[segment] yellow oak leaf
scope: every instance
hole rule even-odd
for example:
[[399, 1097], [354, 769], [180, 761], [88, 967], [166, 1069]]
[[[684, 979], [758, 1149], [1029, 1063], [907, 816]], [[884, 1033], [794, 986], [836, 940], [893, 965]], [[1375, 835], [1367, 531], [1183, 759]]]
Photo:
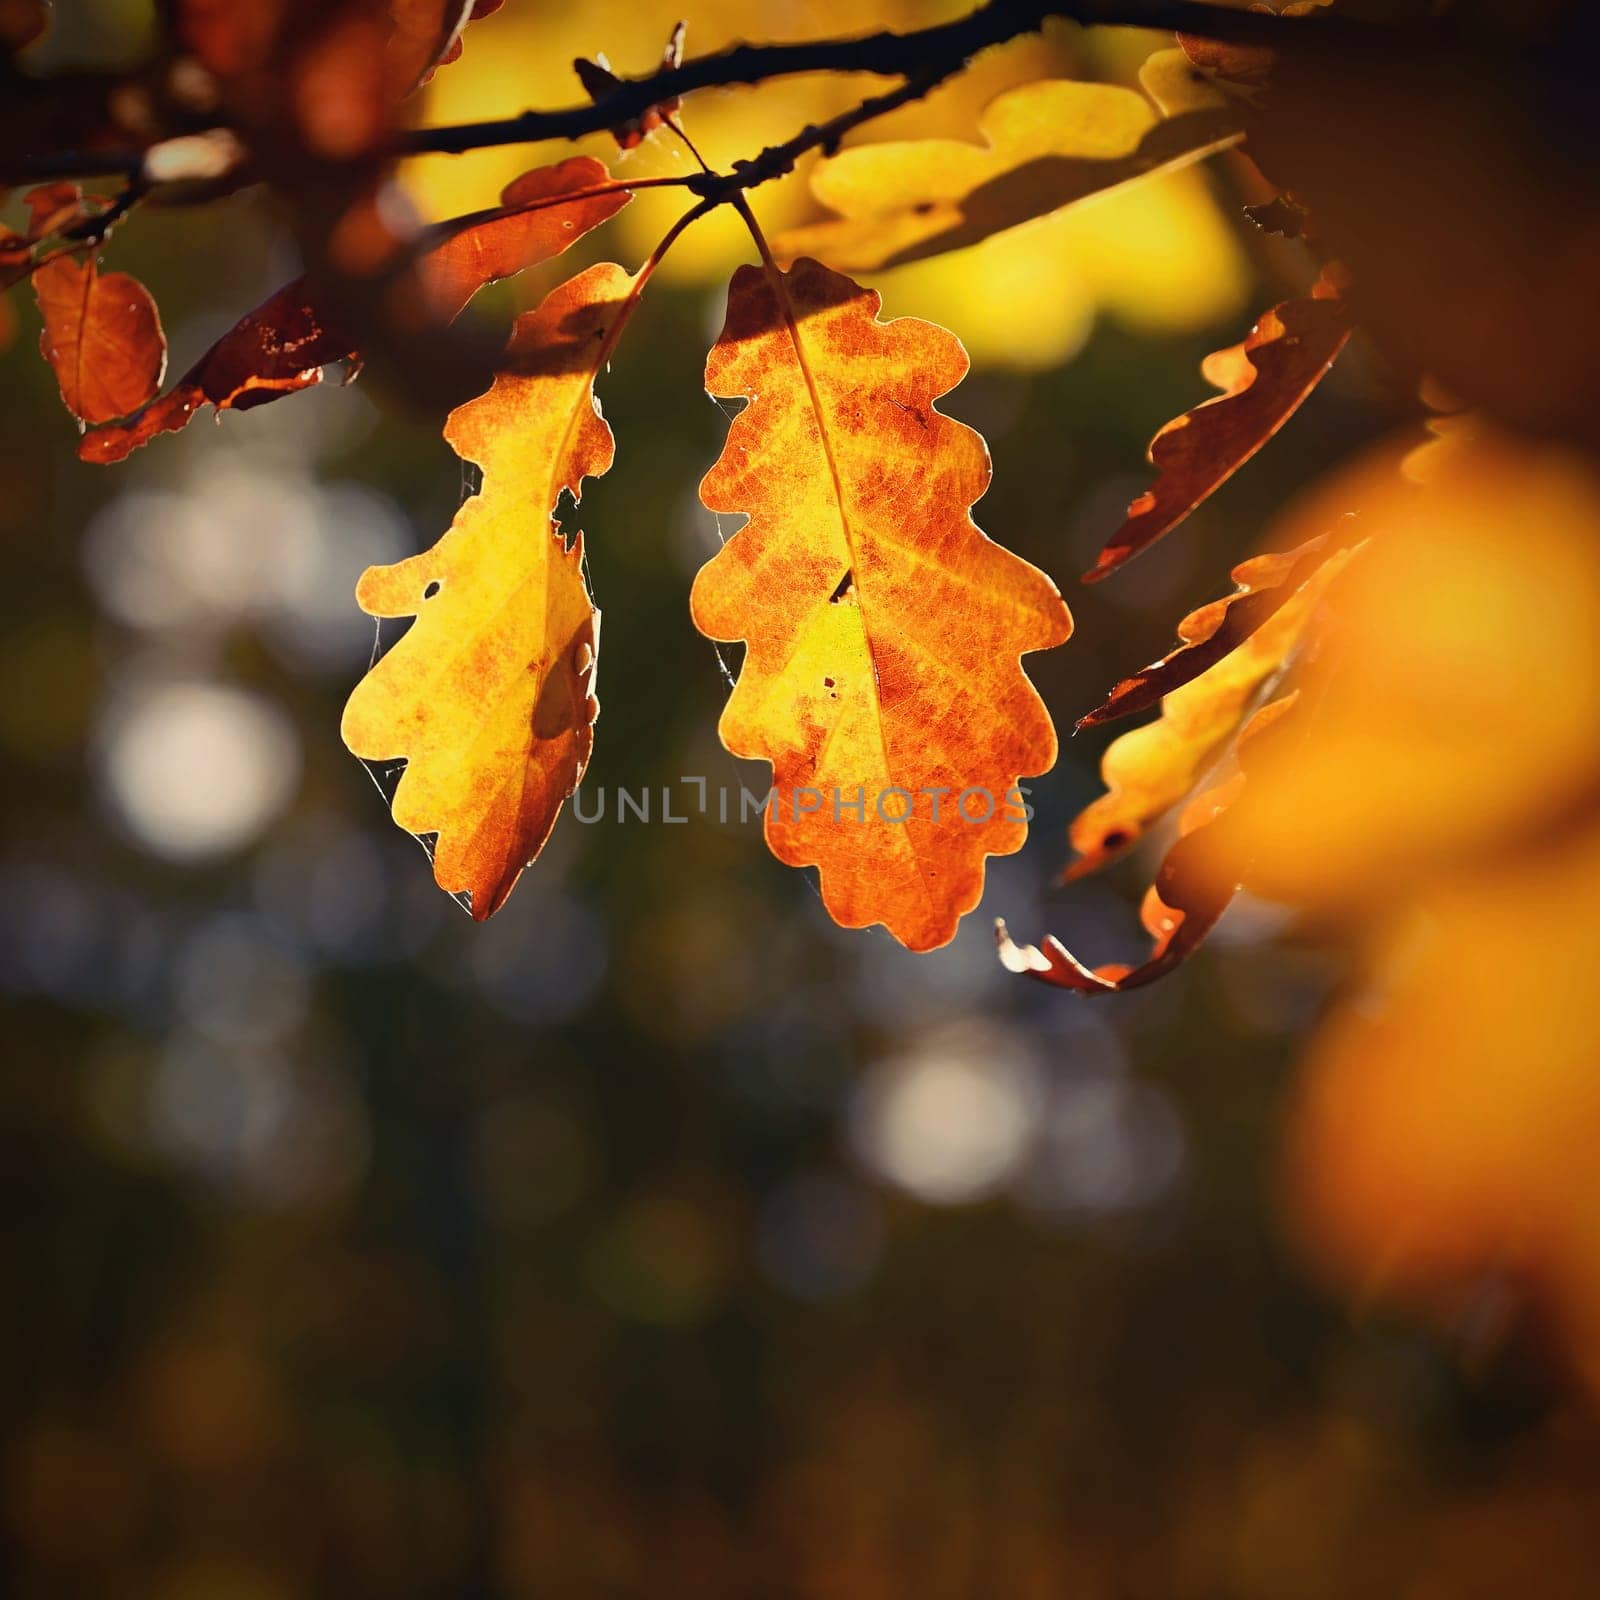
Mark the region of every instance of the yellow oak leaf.
[[[1107, 747], [1100, 766], [1107, 792], [1087, 806], [1072, 823], [1069, 835], [1077, 857], [1065, 874], [1070, 881], [1096, 870], [1132, 847], [1151, 826], [1191, 792], [1230, 745], [1262, 693], [1288, 665], [1303, 640], [1324, 593], [1358, 548], [1348, 533], [1317, 550], [1310, 547], [1255, 558], [1233, 569], [1238, 592], [1227, 600], [1200, 608], [1180, 624], [1181, 649], [1141, 674], [1177, 682], [1161, 700], [1161, 717], [1120, 736]], [[1264, 619], [1203, 671], [1183, 682], [1181, 665], [1192, 651], [1203, 661], [1210, 640], [1231, 641], [1229, 614], [1254, 605]], [[1133, 701], [1135, 679], [1120, 685], [1112, 705]], [[1297, 584], [1286, 599], [1272, 592], [1287, 581]]]
[[463, 504], [445, 536], [429, 550], [397, 564], [367, 569], [356, 588], [362, 609], [377, 617], [416, 616], [413, 626], [356, 687], [346, 707], [341, 732], [351, 752], [373, 762], [405, 761], [392, 809], [395, 823], [416, 834], [436, 834], [435, 879], [450, 894], [469, 894], [472, 916], [482, 921], [502, 905], [523, 869], [538, 854], [588, 762], [598, 705], [593, 693], [599, 616], [585, 587], [581, 533], [569, 547], [552, 513], [564, 489], [578, 499], [583, 478], [603, 474], [613, 461], [614, 441], [593, 397], [593, 384], [637, 298], [640, 281], [605, 262], [579, 273], [518, 320], [501, 370], [488, 392], [454, 411], [444, 430], [454, 450], [483, 469], [483, 489]]

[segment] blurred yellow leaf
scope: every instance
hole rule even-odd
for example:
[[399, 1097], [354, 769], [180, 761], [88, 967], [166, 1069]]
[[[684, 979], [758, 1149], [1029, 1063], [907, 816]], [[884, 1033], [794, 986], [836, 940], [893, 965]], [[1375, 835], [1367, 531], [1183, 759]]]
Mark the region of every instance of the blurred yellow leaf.
[[1055, 79], [1008, 90], [991, 103], [980, 120], [985, 146], [947, 138], [862, 144], [816, 164], [811, 185], [819, 201], [838, 214], [834, 219], [791, 230], [776, 242], [780, 256], [812, 255], [844, 270], [873, 270], [960, 248], [1138, 177], [1196, 160], [1239, 140], [1240, 129], [1235, 111], [1173, 49], [1152, 56], [1140, 73], [1145, 94], [1116, 85]]
[[[894, 313], [922, 316], [958, 330], [976, 366], [1000, 366], [1025, 371], [1048, 370], [1071, 358], [1087, 339], [1101, 310], [1136, 330], [1166, 335], [1210, 326], [1242, 309], [1251, 273], [1236, 235], [1223, 218], [1202, 174], [1178, 171], [1118, 189], [1089, 206], [1069, 208], [986, 239], [969, 250], [927, 258], [868, 277]], [[1027, 315], [996, 314], [996, 306], [1027, 307]]]
[[1319, 1263], [1359, 1291], [1449, 1302], [1485, 1272], [1511, 1272], [1545, 1292], [1589, 1381], [1600, 1386], [1600, 1216], [1593, 1203], [1592, 1176], [1600, 1162], [1600, 1017], [1593, 998], [1594, 973], [1600, 965], [1600, 830], [1592, 825], [1554, 848], [1460, 876], [1424, 892], [1413, 906], [1386, 916], [1365, 962], [1362, 999], [1339, 1010], [1314, 1047], [1292, 1109], [1286, 1178], [1298, 1232]]
[[1335, 636], [1307, 670], [1303, 684], [1314, 707], [1314, 731], [1293, 758], [1265, 758], [1253, 792], [1254, 888], [1286, 898], [1338, 904], [1391, 898], [1398, 885], [1453, 863], [1520, 848], [1529, 835], [1591, 800], [1600, 779], [1600, 474], [1587, 459], [1550, 447], [1460, 428], [1411, 465], [1411, 480], [1395, 470], [1392, 448], [1335, 477], [1318, 495], [1359, 510], [1375, 536], [1365, 556], [1339, 587]]

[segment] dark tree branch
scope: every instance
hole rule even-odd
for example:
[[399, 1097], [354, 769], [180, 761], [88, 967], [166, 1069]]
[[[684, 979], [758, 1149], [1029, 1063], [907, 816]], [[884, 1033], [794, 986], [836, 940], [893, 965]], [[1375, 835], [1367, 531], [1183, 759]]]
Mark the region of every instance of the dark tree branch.
[[[1410, 30], [1315, 14], [1290, 19], [1193, 0], [990, 0], [968, 16], [919, 30], [775, 45], [740, 45], [629, 80], [598, 101], [555, 111], [528, 111], [512, 117], [400, 133], [389, 148], [393, 156], [463, 152], [492, 146], [576, 138], [617, 127], [670, 99], [701, 89], [761, 83], [779, 77], [812, 72], [859, 73], [906, 79], [901, 89], [872, 99], [829, 126], [833, 133], [768, 149], [741, 170], [755, 166], [766, 175], [738, 185], [746, 188], [786, 171], [796, 156], [818, 144], [828, 145], [852, 127], [916, 96], [956, 72], [980, 50], [1035, 31], [1053, 16], [1088, 25], [1134, 26], [1240, 43], [1284, 47], [1296, 35], [1321, 50], [1395, 50]], [[125, 149], [0, 157], [0, 182], [13, 183], [107, 175], [136, 176], [142, 172], [142, 151]]]
[[1399, 30], [1318, 15], [1288, 18], [1189, 0], [991, 0], [979, 9], [955, 21], [905, 33], [885, 31], [861, 37], [774, 45], [743, 44], [638, 78], [622, 80], [619, 88], [599, 101], [558, 111], [530, 111], [511, 117], [402, 133], [393, 148], [397, 154], [459, 153], [488, 146], [582, 136], [619, 126], [666, 100], [705, 88], [758, 84], [779, 77], [811, 72], [866, 73], [879, 76], [930, 77], [933, 84], [954, 73], [980, 50], [1039, 29], [1053, 16], [1089, 25], [1135, 26], [1197, 35], [1222, 41], [1281, 46], [1289, 29], [1302, 29], [1321, 46], [1374, 44], [1381, 37], [1392, 48]]

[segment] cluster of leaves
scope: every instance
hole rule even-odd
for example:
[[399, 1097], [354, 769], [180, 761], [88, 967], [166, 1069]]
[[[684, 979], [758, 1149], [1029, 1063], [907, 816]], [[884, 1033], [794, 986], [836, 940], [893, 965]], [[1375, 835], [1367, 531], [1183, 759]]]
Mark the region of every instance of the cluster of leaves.
[[[1203, 365], [1218, 394], [1161, 428], [1149, 450], [1156, 474], [1086, 577], [1098, 582], [1169, 533], [1283, 427], [1347, 344], [1367, 241], [1330, 156], [1302, 160], [1305, 128], [1319, 121], [1347, 35], [1323, 30], [1313, 51], [1184, 35], [1146, 60], [1138, 88], [1051, 79], [1006, 91], [982, 115], [980, 143], [931, 138], [834, 148], [846, 133], [958, 69], [976, 43], [1036, 27], [1048, 10], [997, 7], [939, 31], [947, 54], [903, 73], [903, 85], [726, 173], [676, 180], [696, 201], [636, 273], [610, 262], [581, 271], [517, 321], [488, 391], [452, 413], [444, 436], [484, 477], [437, 545], [411, 560], [365, 574], [357, 598], [371, 615], [418, 620], [351, 695], [343, 735], [357, 756], [405, 769], [392, 805], [397, 823], [433, 843], [436, 880], [481, 919], [501, 906], [583, 776], [594, 738], [599, 620], [586, 584], [584, 542], [557, 521], [558, 501], [610, 467], [614, 445], [593, 393], [657, 264], [682, 230], [720, 204], [746, 220], [760, 264], [736, 272], [705, 380], [712, 394], [748, 401], [701, 490], [705, 505], [749, 519], [695, 581], [690, 613], [702, 633], [747, 647], [720, 729], [729, 750], [772, 764], [767, 844], [787, 864], [818, 867], [824, 904], [843, 926], [882, 924], [913, 950], [943, 945], [980, 898], [986, 857], [1019, 850], [1027, 830], [1007, 798], [1056, 759], [1056, 734], [1019, 657], [1066, 641], [1072, 619], [1051, 579], [987, 539], [969, 515], [990, 474], [982, 439], [935, 408], [967, 369], [959, 339], [928, 322], [879, 319], [879, 299], [846, 276], [957, 249], [1152, 173], [1242, 146], [1271, 177], [1256, 225], [1303, 239], [1323, 267], [1308, 293], [1267, 310], [1244, 338]], [[0, 239], [0, 271], [33, 282], [50, 359], [88, 461], [111, 462], [197, 414], [266, 404], [398, 343], [449, 353], [445, 329], [482, 285], [550, 259], [626, 206], [635, 188], [587, 156], [526, 172], [488, 209], [421, 232], [398, 226], [380, 201], [407, 95], [454, 55], [484, 0], [346, 0], [337, 6], [174, 0], [166, 79], [188, 83], [188, 121], [154, 117], [124, 192], [107, 201], [56, 181], [29, 190], [29, 231]], [[1106, 793], [1073, 824], [1074, 878], [1123, 855], [1180, 806], [1179, 835], [1143, 907], [1154, 950], [1140, 966], [1089, 968], [1050, 939], [1041, 950], [999, 941], [1006, 965], [1048, 983], [1093, 993], [1149, 982], [1196, 947], [1250, 869], [1238, 798], [1261, 753], [1301, 737], [1291, 668], [1370, 529], [1361, 519], [1336, 519], [1294, 547], [1238, 566], [1235, 591], [1184, 618], [1175, 651], [1118, 684], [1080, 726], [1161, 709], [1105, 752]], [[99, 247], [142, 199], [207, 194], [262, 176], [295, 193], [309, 271], [248, 313], [163, 394], [165, 347], [153, 300], [133, 279], [97, 269]], [[624, 149], [662, 130], [679, 139], [682, 28], [667, 42], [660, 99], [645, 104], [604, 62], [578, 62], [579, 79]], [[810, 187], [830, 216], [766, 242], [744, 195], [819, 147]], [[1319, 23], [1305, 4], [1253, 22], [1284, 40]], [[1376, 266], [1380, 320], [1394, 274]], [[118, 131], [89, 125], [78, 141], [90, 148]]]

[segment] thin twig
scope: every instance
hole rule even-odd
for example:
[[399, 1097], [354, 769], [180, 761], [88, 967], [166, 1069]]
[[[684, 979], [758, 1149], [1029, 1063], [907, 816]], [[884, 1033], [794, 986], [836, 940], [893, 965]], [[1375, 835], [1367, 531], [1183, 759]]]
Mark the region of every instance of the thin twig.
[[691, 186], [712, 199], [736, 199], [742, 192], [788, 174], [801, 155], [818, 148], [831, 155], [845, 134], [854, 128], [924, 96], [932, 88], [959, 69], [959, 63], [911, 78], [894, 90], [866, 100], [822, 124], [811, 124], [787, 141], [766, 148], [750, 160], [736, 162], [732, 173], [692, 181]]

